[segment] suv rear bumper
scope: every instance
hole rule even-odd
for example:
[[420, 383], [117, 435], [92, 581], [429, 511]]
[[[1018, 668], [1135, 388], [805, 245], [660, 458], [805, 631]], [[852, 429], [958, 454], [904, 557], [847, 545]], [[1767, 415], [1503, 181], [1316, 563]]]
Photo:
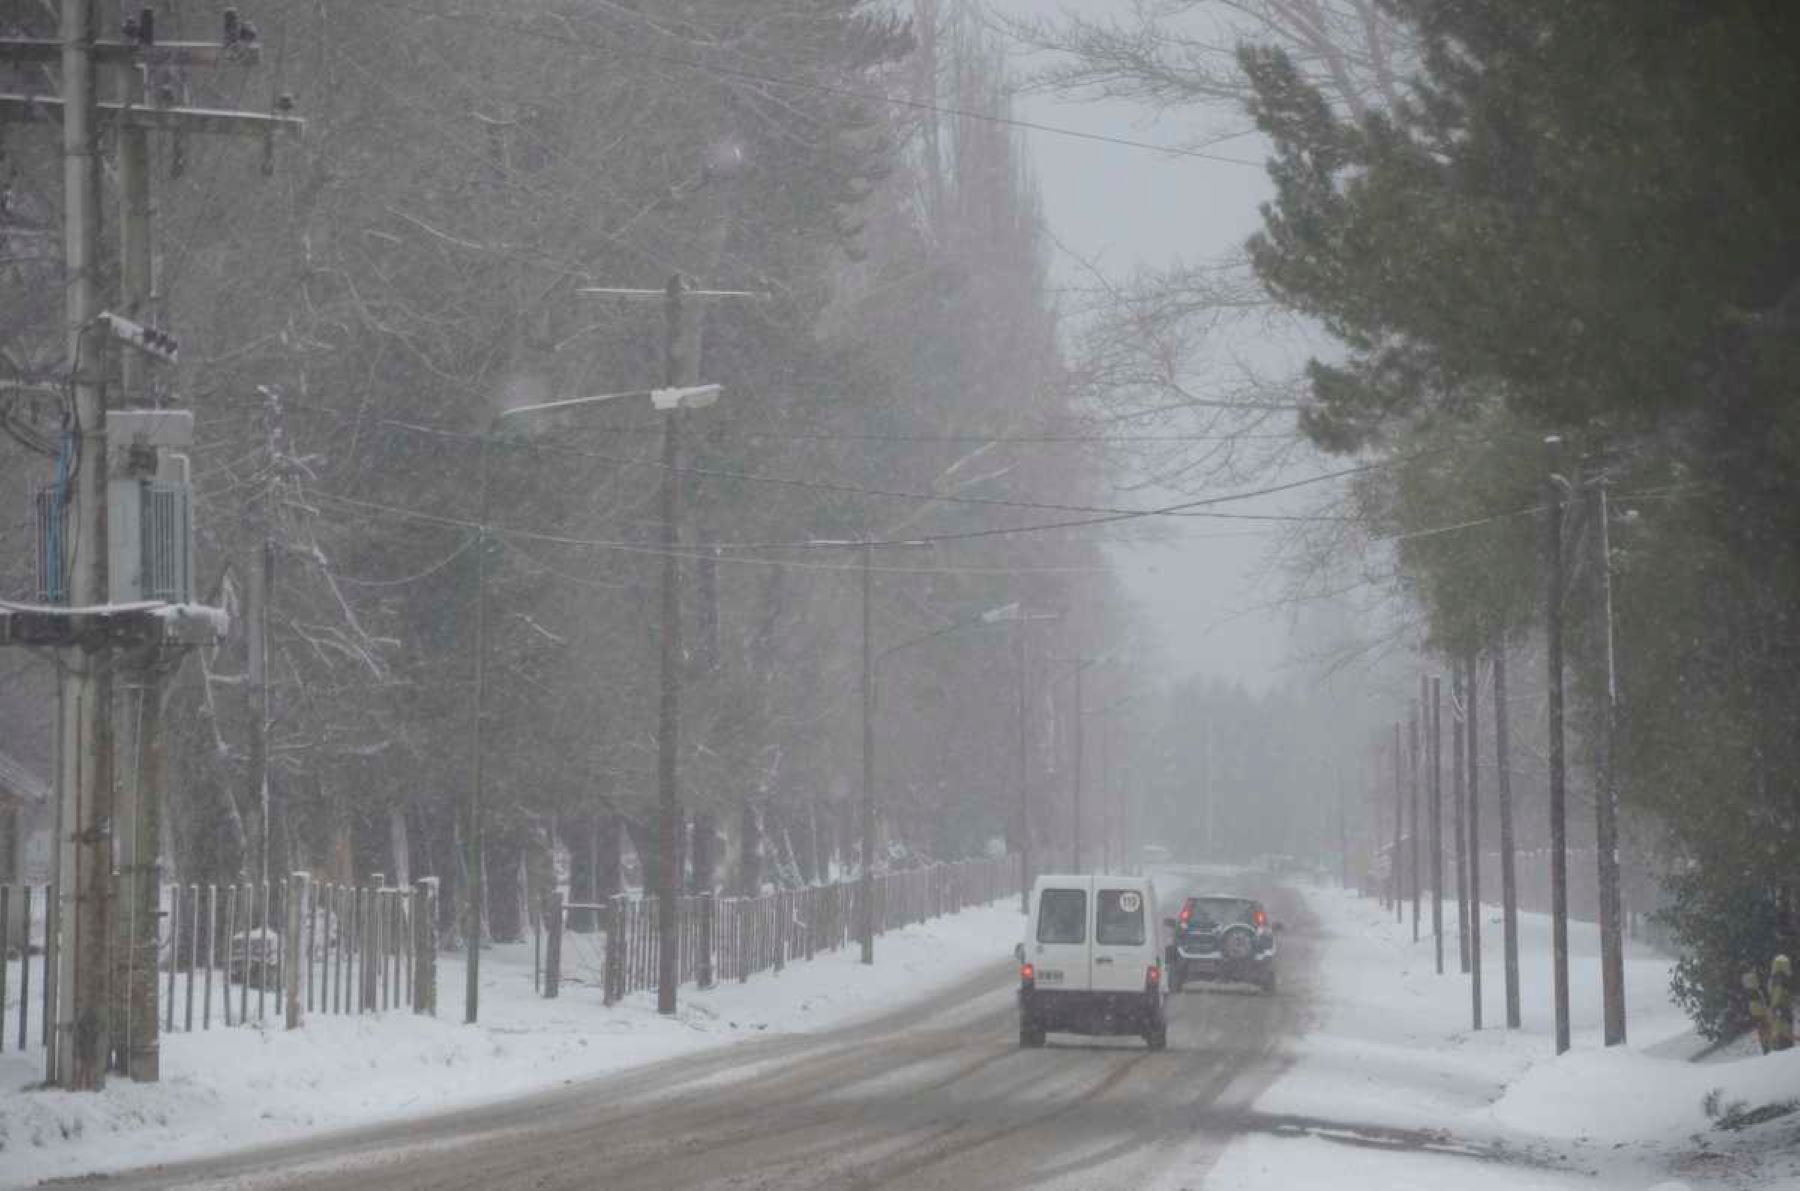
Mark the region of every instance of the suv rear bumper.
[[1276, 957], [1276, 949], [1272, 946], [1242, 959], [1234, 959], [1217, 952], [1204, 952], [1176, 947], [1169, 948], [1165, 965], [1172, 969], [1177, 964], [1181, 965], [1183, 977], [1187, 979], [1208, 979], [1257, 983], [1263, 982]]
[[1041, 1030], [1088, 1035], [1137, 1035], [1164, 1023], [1163, 995], [1160, 988], [1134, 992], [1111, 992], [1037, 989], [1028, 987], [1019, 990], [1019, 1008], [1023, 1020]]

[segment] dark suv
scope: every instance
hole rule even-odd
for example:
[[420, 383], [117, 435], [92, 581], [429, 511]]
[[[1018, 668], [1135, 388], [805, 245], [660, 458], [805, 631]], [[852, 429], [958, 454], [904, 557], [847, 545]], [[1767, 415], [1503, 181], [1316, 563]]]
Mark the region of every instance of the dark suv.
[[1253, 983], [1269, 994], [1276, 990], [1276, 932], [1280, 925], [1272, 923], [1260, 901], [1234, 895], [1205, 895], [1186, 898], [1177, 917], [1163, 920], [1174, 933], [1165, 955], [1169, 991], [1178, 993], [1191, 978]]

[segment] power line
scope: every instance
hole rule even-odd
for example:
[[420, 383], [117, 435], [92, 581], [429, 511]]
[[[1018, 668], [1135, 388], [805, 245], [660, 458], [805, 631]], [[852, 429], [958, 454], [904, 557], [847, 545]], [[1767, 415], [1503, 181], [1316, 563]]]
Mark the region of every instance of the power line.
[[1162, 145], [929, 102], [717, 64], [706, 63], [671, 54], [652, 51], [614, 49], [591, 40], [462, 12], [445, 12], [400, 0], [367, 0], [369, 2], [436, 19], [456, 20], [531, 39], [580, 49], [603, 56], [655, 62], [716, 76], [861, 100], [930, 113], [1151, 152], [1167, 157], [1184, 157], [1261, 170], [1263, 163], [1192, 149]]
[[[1355, 518], [1297, 514], [1230, 514], [1195, 511], [1209, 506], [1253, 498], [1394, 465], [1402, 460], [1384, 460], [1251, 491], [1194, 500], [1160, 508], [1140, 509], [928, 493], [806, 479], [762, 475], [688, 465], [672, 468], [681, 475], [889, 499], [1051, 512], [1086, 513], [1116, 519], [1156, 516], [1185, 516], [1258, 521], [1347, 521]], [[534, 453], [572, 457], [624, 466], [671, 470], [660, 460], [614, 456], [573, 448], [508, 440], [504, 444]], [[412, 432], [468, 442], [480, 442], [483, 436], [390, 419], [376, 419], [376, 424]]]
[[[1256, 432], [1205, 434], [1135, 434], [1028, 432], [919, 434], [868, 432], [864, 433], [790, 430], [766, 431], [732, 429], [732, 438], [759, 441], [890, 443], [911, 445], [962, 444], [1104, 446], [1118, 444], [1194, 443], [1248, 441], [1293, 441], [1299, 438], [1298, 432]], [[283, 408], [334, 417], [341, 421], [366, 421], [408, 427], [422, 424], [380, 419], [365, 419], [354, 413], [319, 404], [299, 401], [283, 396]], [[660, 426], [621, 423], [595, 425], [587, 429], [593, 434], [661, 435]], [[244, 400], [262, 400], [258, 395], [230, 392], [221, 395]], [[446, 435], [458, 432], [443, 430]]]

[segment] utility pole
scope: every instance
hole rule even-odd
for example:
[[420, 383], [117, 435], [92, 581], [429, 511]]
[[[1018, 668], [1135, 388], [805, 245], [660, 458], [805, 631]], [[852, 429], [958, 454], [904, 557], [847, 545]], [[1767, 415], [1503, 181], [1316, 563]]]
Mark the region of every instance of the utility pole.
[[1472, 1029], [1479, 1030], [1483, 1027], [1481, 931], [1481, 920], [1479, 773], [1478, 748], [1479, 743], [1478, 690], [1479, 679], [1476, 653], [1469, 650], [1462, 665], [1467, 676], [1468, 858], [1468, 921], [1472, 1008]]
[[[68, 651], [59, 686], [66, 746], [59, 765], [60, 793], [59, 846], [62, 851], [61, 921], [65, 926], [59, 960], [56, 1066], [51, 1082], [70, 1091], [102, 1089], [110, 1050], [108, 956], [112, 886], [114, 805], [112, 657], [107, 649]], [[76, 527], [67, 590], [73, 607], [106, 603], [108, 595], [104, 346], [85, 344], [100, 312], [98, 289], [100, 262], [99, 176], [96, 159], [96, 83], [91, 50], [96, 34], [94, 0], [64, 0], [61, 7], [63, 122], [66, 347], [75, 409], [77, 468], [69, 520]]]
[[1605, 482], [1596, 485], [1600, 562], [1599, 573], [1602, 586], [1607, 693], [1602, 725], [1600, 781], [1596, 799], [1596, 831], [1605, 1046], [1622, 1045], [1626, 1040], [1626, 1012], [1623, 969], [1622, 906], [1617, 811], [1618, 804], [1617, 755], [1618, 692], [1614, 642], [1608, 491]]
[[1025, 630], [1022, 622], [1014, 625], [1016, 655], [1017, 751], [1016, 764], [1018, 791], [1021, 914], [1029, 914], [1030, 888], [1033, 880], [1032, 843], [1028, 773], [1028, 678]]
[[861, 812], [861, 854], [859, 924], [862, 964], [872, 965], [874, 961], [874, 891], [873, 870], [876, 848], [876, 810], [874, 780], [874, 752], [875, 686], [872, 649], [872, 546], [864, 543], [861, 552], [862, 655], [862, 737], [863, 793]]
[[1547, 556], [1545, 606], [1547, 652], [1553, 960], [1553, 992], [1556, 1054], [1565, 1053], [1570, 1048], [1568, 931], [1563, 663], [1563, 548], [1564, 490], [1566, 483], [1557, 472], [1562, 439], [1554, 435], [1546, 439], [1550, 457], [1545, 545]]
[[[659, 890], [658, 895], [658, 1013], [668, 1016], [676, 1012], [679, 971], [679, 897], [682, 886], [680, 844], [682, 817], [677, 788], [678, 737], [681, 672], [679, 573], [680, 408], [667, 410], [663, 423], [660, 529], [662, 550], [659, 714], [658, 719]], [[690, 383], [699, 361], [686, 359], [683, 299], [686, 283], [678, 273], [667, 281], [664, 309], [664, 384], [672, 389]]]
[[[100, 174], [96, 162], [98, 121], [107, 117], [120, 127], [122, 305], [147, 309], [152, 291], [147, 129], [218, 133], [298, 131], [301, 122], [285, 117], [144, 106], [138, 63], [149, 54], [176, 65], [212, 65], [241, 55], [253, 59], [254, 33], [228, 16], [226, 46], [188, 43], [157, 44], [149, 10], [129, 25], [125, 42], [99, 39], [94, 0], [61, 0], [58, 39], [0, 38], [0, 61], [61, 68], [60, 96], [0, 94], [0, 122], [34, 122], [46, 115], [61, 121], [64, 186], [65, 327], [76, 456], [74, 492], [65, 495], [74, 551], [49, 565], [68, 572], [61, 587], [71, 608], [93, 608], [109, 601], [107, 493], [109, 475], [104, 382], [108, 352], [87, 338], [100, 329]], [[114, 849], [120, 853], [134, 911], [129, 951], [155, 923], [142, 892], [156, 883], [154, 828], [160, 812], [160, 649], [149, 648], [149, 671], [140, 687], [143, 733], [133, 743], [151, 771], [134, 775], [131, 821], [119, 820], [115, 786], [113, 678], [116, 660], [103, 615], [77, 614], [70, 627], [79, 647], [64, 650], [58, 698], [57, 900], [52, 917], [59, 937], [54, 1019], [46, 1060], [50, 1084], [69, 1090], [99, 1090], [113, 1049], [114, 1018], [111, 1003], [126, 987], [113, 987], [108, 956], [113, 936]], [[96, 64], [123, 66], [122, 103], [98, 101]], [[156, 1078], [154, 1038], [146, 1050], [138, 1037], [132, 1075]], [[142, 398], [144, 379], [128, 352], [124, 379], [129, 396]]]
[[1410, 787], [1410, 853], [1413, 942], [1418, 942], [1421, 932], [1421, 894], [1422, 882], [1420, 818], [1420, 789], [1417, 742], [1419, 709], [1414, 707], [1410, 717], [1410, 732], [1413, 743], [1409, 753]]
[[1436, 961], [1439, 975], [1444, 975], [1444, 771], [1444, 688], [1437, 675], [1432, 675], [1428, 682], [1422, 675], [1418, 681], [1427, 691], [1426, 734], [1429, 738], [1431, 773], [1431, 933], [1436, 944]]
[[1504, 636], [1497, 633], [1491, 649], [1494, 665], [1494, 712], [1501, 851], [1506, 1019], [1508, 1029], [1520, 1029], [1522, 1024], [1518, 951], [1518, 924], [1514, 828], [1511, 786], [1509, 739], [1509, 713], [1506, 690], [1506, 649]]
[[1403, 836], [1404, 802], [1402, 763], [1402, 724], [1396, 720], [1393, 726], [1394, 828], [1391, 879], [1396, 924], [1404, 921], [1404, 900], [1402, 840]]
[[1457, 884], [1457, 905], [1460, 971], [1468, 975], [1471, 969], [1469, 927], [1470, 908], [1467, 893], [1467, 845], [1465, 803], [1465, 738], [1467, 728], [1463, 672], [1459, 660], [1452, 660], [1452, 783], [1455, 873]]
[[1214, 785], [1214, 749], [1213, 720], [1209, 717], [1202, 722], [1202, 769], [1203, 825], [1207, 859], [1213, 858], [1217, 852], [1216, 825], [1216, 797]]
[[[115, 856], [118, 872], [116, 928], [119, 933], [114, 976], [111, 1068], [140, 1081], [155, 1081], [160, 1074], [156, 974], [159, 947], [161, 754], [162, 650], [149, 645], [132, 661], [134, 697], [123, 732], [133, 773], [117, 789], [115, 811], [119, 825]], [[145, 129], [129, 123], [118, 130], [117, 174], [120, 194], [120, 310], [128, 319], [154, 326], [148, 138]], [[127, 350], [119, 361], [124, 402], [149, 405], [147, 357]], [[127, 61], [116, 69], [120, 93], [126, 104], [141, 105], [145, 100], [144, 66]]]
[[479, 989], [483, 910], [485, 906], [483, 845], [485, 754], [485, 685], [487, 646], [486, 621], [486, 572], [488, 548], [488, 525], [491, 517], [489, 459], [494, 427], [490, 424], [484, 433], [478, 449], [478, 486], [480, 509], [476, 546], [475, 650], [473, 684], [475, 705], [471, 795], [463, 837], [466, 897], [463, 923], [466, 959], [465, 972], [465, 1024], [476, 1024], [479, 1012]]
[[1073, 872], [1080, 874], [1083, 870], [1083, 716], [1082, 676], [1087, 664], [1084, 659], [1075, 659], [1074, 683], [1073, 744], [1074, 751], [1073, 766], [1072, 849]]
[[1341, 763], [1335, 768], [1335, 780], [1337, 799], [1337, 819], [1340, 860], [1340, 888], [1347, 890], [1350, 886], [1350, 863], [1348, 855], [1347, 816], [1346, 794]]

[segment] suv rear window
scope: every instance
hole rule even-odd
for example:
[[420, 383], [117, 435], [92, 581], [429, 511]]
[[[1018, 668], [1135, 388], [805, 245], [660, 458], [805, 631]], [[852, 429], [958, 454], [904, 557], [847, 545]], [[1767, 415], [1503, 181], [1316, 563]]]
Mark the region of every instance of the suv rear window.
[[1253, 925], [1256, 904], [1253, 900], [1232, 898], [1193, 898], [1188, 903], [1190, 926], [1202, 928], [1227, 926], [1237, 924]]
[[1099, 945], [1128, 946], [1142, 945], [1146, 938], [1146, 927], [1143, 894], [1137, 890], [1103, 889], [1097, 892], [1096, 940]]
[[1082, 944], [1086, 942], [1086, 891], [1072, 889], [1044, 889], [1040, 895], [1037, 932], [1037, 942], [1047, 944]]

